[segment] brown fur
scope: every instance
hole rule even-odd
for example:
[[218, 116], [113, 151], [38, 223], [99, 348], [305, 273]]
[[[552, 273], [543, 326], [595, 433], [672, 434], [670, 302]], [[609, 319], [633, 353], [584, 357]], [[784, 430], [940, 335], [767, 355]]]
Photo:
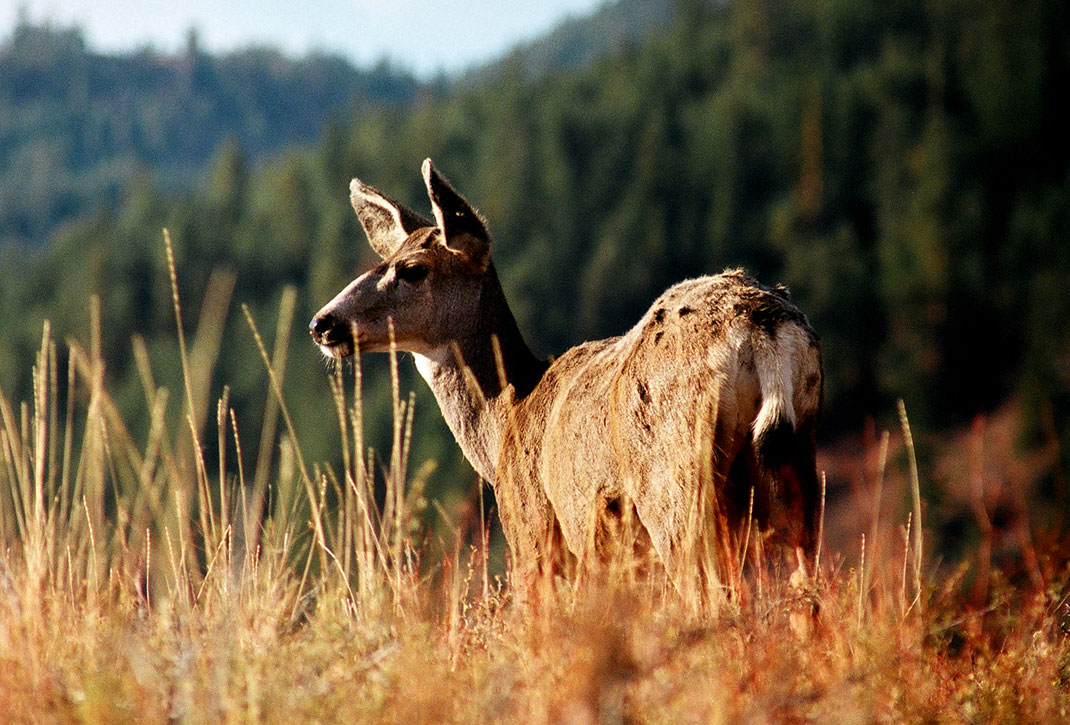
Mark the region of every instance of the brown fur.
[[388, 348], [388, 317], [393, 321], [398, 348], [413, 352], [460, 446], [479, 474], [493, 484], [514, 565], [525, 577], [561, 561], [558, 545], [582, 559], [609, 530], [602, 519], [618, 517], [631, 505], [657, 556], [678, 585], [700, 574], [687, 550], [697, 542], [705, 546], [714, 533], [694, 526], [695, 510], [717, 511], [733, 532], [740, 529], [753, 491], [760, 526], [772, 526], [795, 548], [802, 568], [813, 548], [818, 496], [814, 457], [814, 435], [821, 394], [821, 364], [816, 335], [782, 289], [762, 287], [739, 270], [682, 282], [667, 290], [625, 336], [580, 344], [550, 363], [536, 359], [523, 341], [491, 264], [489, 235], [481, 218], [426, 161], [423, 171], [437, 224], [424, 219], [354, 179], [352, 203], [383, 263], [353, 282], [316, 315], [311, 333], [328, 355], [352, 352], [351, 330], [355, 324], [362, 352]]

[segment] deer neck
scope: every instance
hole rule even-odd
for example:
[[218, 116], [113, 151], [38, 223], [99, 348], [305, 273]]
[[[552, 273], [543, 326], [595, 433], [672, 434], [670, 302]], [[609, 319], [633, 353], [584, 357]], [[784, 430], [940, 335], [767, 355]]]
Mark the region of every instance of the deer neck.
[[495, 271], [492, 265], [487, 272], [480, 296], [477, 323], [471, 334], [415, 356], [417, 369], [433, 391], [445, 419], [466, 457], [480, 476], [493, 483], [505, 427], [517, 403], [530, 393], [548, 367], [548, 363], [535, 357], [526, 344], [506, 301]]

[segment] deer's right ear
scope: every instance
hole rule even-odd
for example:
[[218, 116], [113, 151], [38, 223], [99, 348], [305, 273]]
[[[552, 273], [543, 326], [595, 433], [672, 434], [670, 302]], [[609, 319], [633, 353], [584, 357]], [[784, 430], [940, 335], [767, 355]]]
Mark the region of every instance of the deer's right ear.
[[385, 258], [393, 254], [409, 235], [421, 228], [435, 225], [376, 189], [354, 178], [350, 186], [350, 199], [354, 210], [368, 238], [370, 246], [381, 257]]

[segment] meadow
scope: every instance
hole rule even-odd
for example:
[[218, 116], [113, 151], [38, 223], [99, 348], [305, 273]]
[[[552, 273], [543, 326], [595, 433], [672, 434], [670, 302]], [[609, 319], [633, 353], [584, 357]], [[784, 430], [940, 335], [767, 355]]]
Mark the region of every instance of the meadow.
[[[285, 400], [311, 392], [286, 390], [286, 345], [293, 316], [293, 296], [284, 296], [271, 350], [249, 309], [243, 313], [271, 382], [263, 430], [243, 430], [224, 393], [209, 404], [204, 381], [211, 378], [213, 346], [197, 336], [187, 345], [170, 246], [166, 247], [184, 384], [177, 392], [158, 386], [143, 342], [133, 341], [149, 422], [148, 430], [128, 429], [113, 399], [100, 349], [101, 307], [91, 301], [89, 344], [55, 341], [46, 323], [33, 369], [32, 399], [0, 399], [0, 720], [6, 722], [608, 722], [1066, 722], [1070, 705], [1070, 593], [1063, 537], [1032, 530], [1023, 509], [1014, 528], [997, 521], [981, 493], [971, 499], [981, 535], [946, 560], [927, 517], [940, 506], [919, 494], [932, 469], [918, 465], [907, 411], [901, 406], [898, 427], [822, 455], [825, 463], [866, 469], [865, 486], [828, 498], [818, 577], [803, 591], [789, 587], [778, 559], [753, 531], [723, 532], [724, 601], [712, 608], [702, 592], [679, 592], [625, 547], [601, 562], [585, 562], [571, 577], [543, 581], [531, 602], [515, 602], [489, 533], [494, 512], [478, 495], [467, 509], [447, 510], [422, 494], [429, 467], [409, 460], [414, 400], [393, 381], [393, 450], [373, 456], [363, 438], [360, 365], [328, 371], [323, 413], [337, 418], [342, 468], [306, 459]], [[941, 477], [967, 489], [974, 473], [968, 454]]]

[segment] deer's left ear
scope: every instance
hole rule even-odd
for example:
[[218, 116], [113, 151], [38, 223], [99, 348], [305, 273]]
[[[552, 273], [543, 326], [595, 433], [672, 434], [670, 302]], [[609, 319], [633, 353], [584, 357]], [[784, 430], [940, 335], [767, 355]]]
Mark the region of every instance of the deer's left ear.
[[435, 218], [445, 244], [451, 250], [463, 255], [482, 272], [486, 270], [490, 261], [490, 242], [485, 223], [476, 211], [449, 183], [433, 166], [430, 159], [425, 159], [422, 166], [422, 174], [432, 206]]

